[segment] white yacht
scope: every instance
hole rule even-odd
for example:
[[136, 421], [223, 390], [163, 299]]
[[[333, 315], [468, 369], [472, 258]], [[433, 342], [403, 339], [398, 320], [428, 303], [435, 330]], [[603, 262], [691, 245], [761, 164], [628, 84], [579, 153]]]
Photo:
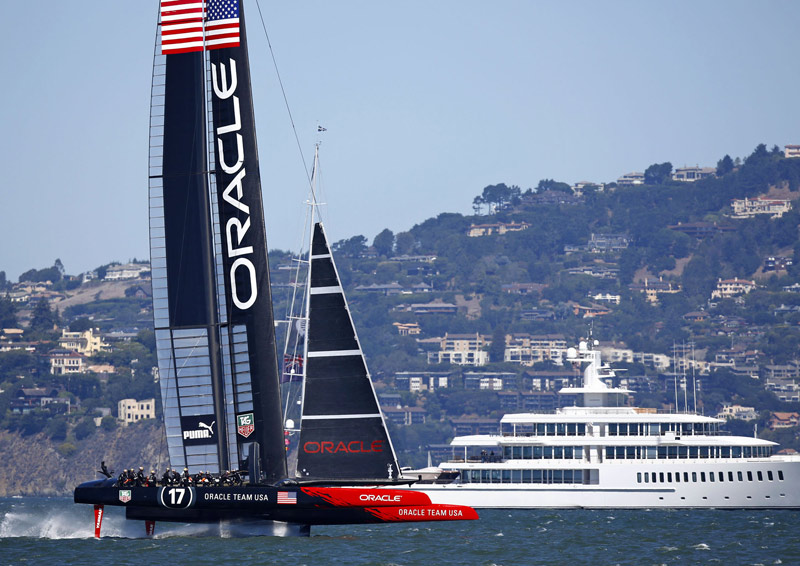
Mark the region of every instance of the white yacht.
[[582, 388], [564, 388], [559, 393], [576, 395], [576, 406], [563, 408], [551, 414], [509, 414], [502, 417], [500, 434], [461, 436], [451, 442], [454, 458], [434, 468], [404, 471], [405, 478], [421, 478], [412, 489], [426, 492], [435, 503], [459, 504], [482, 508], [800, 508], [800, 455], [773, 455], [776, 444], [767, 440], [724, 434], [719, 428], [724, 420], [691, 413], [665, 413], [623, 405], [631, 391], [610, 387], [602, 380], [616, 375], [610, 367], [602, 363], [596, 341], [567, 349], [567, 361], [585, 365]]

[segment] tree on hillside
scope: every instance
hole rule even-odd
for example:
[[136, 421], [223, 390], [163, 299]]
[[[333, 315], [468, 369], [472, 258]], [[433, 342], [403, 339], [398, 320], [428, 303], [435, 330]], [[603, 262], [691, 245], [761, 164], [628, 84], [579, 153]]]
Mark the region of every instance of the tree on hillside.
[[518, 201], [521, 193], [520, 187], [513, 185], [509, 187], [503, 183], [495, 185], [490, 185], [484, 188], [482, 194], [473, 200], [473, 209], [478, 213], [482, 206], [487, 206], [490, 213], [503, 208], [507, 205]]
[[341, 240], [333, 244], [333, 250], [345, 256], [352, 257], [357, 257], [366, 250], [367, 238], [362, 235], [357, 235], [345, 240]]
[[734, 163], [730, 156], [726, 154], [722, 159], [718, 161], [716, 171], [716, 176], [720, 177], [732, 171], [734, 167]]
[[51, 309], [48, 299], [40, 298], [34, 306], [30, 325], [31, 330], [35, 331], [48, 332], [53, 331], [59, 321], [58, 311]]
[[17, 328], [16, 308], [13, 302], [7, 296], [0, 299], [0, 328]]
[[660, 164], [651, 164], [645, 171], [644, 175], [645, 184], [650, 185], [660, 185], [666, 183], [671, 179], [672, 169], [672, 164], [669, 162], [665, 162]]
[[400, 255], [410, 254], [414, 249], [416, 242], [414, 236], [409, 232], [398, 233], [395, 239], [395, 250]]
[[573, 193], [571, 186], [568, 184], [563, 182], [559, 182], [552, 179], [541, 179], [536, 188], [536, 192], [542, 192], [551, 190], [563, 192], [571, 194]]
[[55, 283], [61, 280], [63, 276], [63, 265], [60, 260], [57, 259], [52, 267], [39, 270], [35, 269], [30, 269], [19, 276], [19, 281], [44, 282], [48, 281]]
[[392, 231], [387, 228], [382, 231], [374, 237], [373, 245], [380, 256], [389, 256], [393, 250], [394, 247], [395, 237]]

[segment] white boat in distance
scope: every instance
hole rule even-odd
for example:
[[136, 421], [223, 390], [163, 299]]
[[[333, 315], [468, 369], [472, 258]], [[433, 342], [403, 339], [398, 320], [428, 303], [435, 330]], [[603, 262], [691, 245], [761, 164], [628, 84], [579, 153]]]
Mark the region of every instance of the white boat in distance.
[[404, 471], [404, 477], [421, 477], [412, 489], [427, 493], [434, 502], [489, 508], [800, 508], [800, 455], [773, 455], [774, 443], [763, 439], [726, 435], [718, 429], [724, 420], [691, 413], [660, 413], [655, 410], [620, 406], [631, 391], [607, 386], [601, 379], [615, 376], [611, 367], [602, 363], [597, 341], [567, 349], [567, 361], [585, 365], [582, 388], [564, 388], [559, 393], [576, 395], [582, 406], [566, 407], [549, 414], [506, 414], [501, 420], [501, 434], [460, 436], [451, 441], [455, 458], [434, 468]]

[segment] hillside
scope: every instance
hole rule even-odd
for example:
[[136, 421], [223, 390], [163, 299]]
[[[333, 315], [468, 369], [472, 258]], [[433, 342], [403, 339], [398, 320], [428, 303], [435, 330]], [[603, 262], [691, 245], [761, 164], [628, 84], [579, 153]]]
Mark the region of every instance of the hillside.
[[[644, 184], [570, 185], [546, 179], [526, 190], [506, 182], [486, 187], [473, 200], [475, 215], [443, 213], [396, 235], [386, 228], [371, 243], [359, 234], [335, 243], [333, 248], [350, 308], [380, 397], [398, 418], [393, 436], [403, 464], [421, 465], [428, 445], [445, 443], [473, 421], [495, 422], [504, 412], [553, 409], [561, 403], [558, 392], [564, 380], [574, 379], [557, 353], [591, 333], [624, 372], [624, 385], [636, 392], [637, 404], [675, 410], [674, 389], [684, 372], [696, 376], [699, 410], [712, 416], [731, 403], [753, 407], [756, 423], [729, 423], [729, 428], [757, 428], [788, 447], [800, 447], [797, 427], [769, 432], [772, 413], [800, 411], [800, 193], [800, 159], [785, 159], [779, 150], [760, 145], [746, 159], [721, 158], [715, 175], [691, 183], [672, 180], [670, 163], [654, 164], [643, 174]], [[119, 399], [158, 397], [149, 279], [113, 283], [57, 281], [63, 265], [28, 273], [41, 281], [56, 279], [51, 288], [68, 296], [51, 312], [45, 292], [23, 308], [0, 300], [0, 328], [24, 327], [24, 339], [8, 339], [0, 353], [0, 428], [27, 436], [5, 438], [0, 454], [30, 443], [56, 450], [47, 438], [104, 444], [106, 432], [91, 432], [90, 418], [109, 407], [113, 418]], [[66, 327], [74, 331], [95, 328], [113, 344], [92, 358], [92, 363], [115, 368], [102, 374], [50, 375], [47, 354]], [[10, 410], [14, 394], [28, 387], [52, 387], [73, 404], [68, 416], [51, 407], [21, 415]], [[289, 269], [292, 253], [272, 250], [270, 259], [276, 317], [284, 317], [294, 276]], [[737, 208], [755, 202], [779, 208], [738, 215]], [[474, 362], [457, 361], [450, 353], [464, 346]], [[473, 345], [456, 344], [453, 336], [469, 337]]]
[[152, 423], [141, 423], [127, 427], [121, 427], [109, 432], [99, 429], [94, 435], [69, 447], [60, 442], [52, 442], [44, 433], [28, 437], [0, 430], [0, 453], [4, 462], [0, 469], [0, 497], [15, 495], [71, 495], [74, 487], [80, 483], [101, 477], [96, 471], [104, 459], [110, 470], [121, 472], [123, 468], [145, 466], [148, 471], [155, 465], [161, 473], [167, 460], [166, 447], [163, 443], [163, 428]]

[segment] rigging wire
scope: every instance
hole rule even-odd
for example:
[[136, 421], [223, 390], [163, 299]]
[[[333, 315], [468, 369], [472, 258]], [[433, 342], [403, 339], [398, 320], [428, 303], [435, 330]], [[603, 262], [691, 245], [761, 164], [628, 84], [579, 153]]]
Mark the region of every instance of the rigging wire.
[[314, 190], [312, 181], [299, 138], [287, 96], [279, 70], [274, 52], [271, 43], [261, 8], [259, 0], [255, 0], [261, 22], [263, 31], [266, 39], [273, 65], [283, 98], [297, 146], [302, 161], [305, 174], [315, 200]]

